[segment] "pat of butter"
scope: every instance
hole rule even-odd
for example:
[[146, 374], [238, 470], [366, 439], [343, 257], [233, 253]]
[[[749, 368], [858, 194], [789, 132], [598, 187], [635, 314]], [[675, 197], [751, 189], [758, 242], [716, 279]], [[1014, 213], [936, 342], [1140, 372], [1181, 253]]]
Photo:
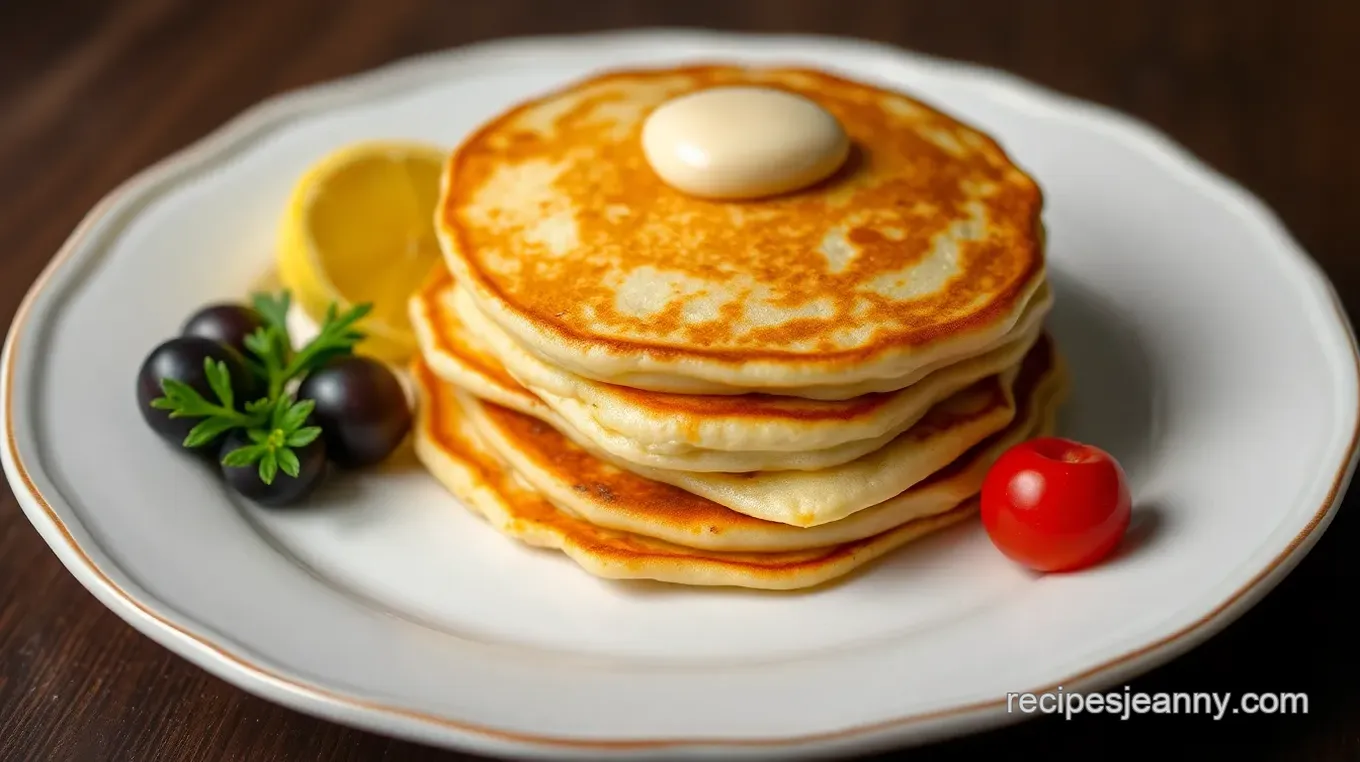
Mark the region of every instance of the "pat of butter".
[[775, 195], [801, 189], [828, 177], [845, 162], [851, 143], [836, 117], [808, 98], [781, 89], [745, 86], [711, 88], [675, 98], [659, 106], [648, 117], [642, 129], [642, 147], [647, 160], [662, 180], [679, 191], [694, 196], [718, 199], [747, 199]]

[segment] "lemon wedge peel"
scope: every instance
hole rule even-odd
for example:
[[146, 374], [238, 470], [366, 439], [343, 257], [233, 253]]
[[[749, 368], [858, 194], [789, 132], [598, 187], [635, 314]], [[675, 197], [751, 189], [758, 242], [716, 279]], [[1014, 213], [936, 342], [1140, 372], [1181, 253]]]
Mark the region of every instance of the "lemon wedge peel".
[[358, 327], [367, 335], [354, 351], [392, 363], [405, 362], [418, 348], [406, 315], [407, 300], [441, 258], [434, 228], [434, 207], [440, 194], [440, 175], [447, 153], [437, 146], [413, 141], [377, 140], [349, 144], [324, 156], [306, 170], [291, 191], [278, 232], [277, 277], [302, 312], [314, 322], [321, 322], [332, 303], [340, 312], [360, 302], [373, 302], [374, 310]]

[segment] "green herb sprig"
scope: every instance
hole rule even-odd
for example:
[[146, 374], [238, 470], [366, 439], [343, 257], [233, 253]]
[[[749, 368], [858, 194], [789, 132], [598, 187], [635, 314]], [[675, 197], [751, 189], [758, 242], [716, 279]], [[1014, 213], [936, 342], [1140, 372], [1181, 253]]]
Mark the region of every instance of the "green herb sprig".
[[339, 314], [335, 304], [330, 306], [316, 336], [300, 348], [294, 348], [287, 332], [286, 317], [292, 301], [287, 290], [276, 296], [260, 293], [252, 295], [252, 305], [265, 324], [245, 338], [247, 368], [265, 386], [266, 396], [239, 404], [232, 389], [229, 367], [223, 361], [205, 358], [204, 371], [216, 401], [211, 401], [183, 382], [172, 379], [162, 380], [163, 395], [150, 403], [155, 408], [168, 411], [171, 418], [200, 418], [183, 441], [184, 448], [200, 447], [233, 430], [244, 429], [250, 443], [224, 454], [222, 465], [237, 467], [257, 466], [260, 480], [271, 485], [280, 470], [292, 478], [300, 473], [300, 461], [294, 450], [312, 443], [322, 432], [321, 427], [307, 424], [316, 404], [312, 400], [295, 400], [292, 384], [337, 357], [351, 354], [355, 345], [367, 336], [354, 326], [372, 310], [372, 304], [359, 304]]

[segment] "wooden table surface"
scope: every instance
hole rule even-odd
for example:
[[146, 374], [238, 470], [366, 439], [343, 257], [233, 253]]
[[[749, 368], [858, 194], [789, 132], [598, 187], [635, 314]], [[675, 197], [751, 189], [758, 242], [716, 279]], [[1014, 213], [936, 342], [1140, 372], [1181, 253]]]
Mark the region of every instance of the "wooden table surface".
[[[1352, 314], [1360, 305], [1360, 120], [1356, 30], [1360, 25], [1360, 2], [1147, 0], [1044, 2], [961, 0], [700, 1], [436, 0], [124, 0], [6, 0], [0, 4], [0, 325], [7, 325], [29, 284], [87, 210], [122, 179], [200, 137], [263, 97], [423, 52], [501, 36], [667, 25], [854, 35], [999, 67], [1073, 95], [1112, 106], [1147, 120], [1262, 197], [1330, 273]], [[450, 760], [464, 757], [356, 731], [285, 710], [227, 685], [156, 645], [104, 609], [66, 572], [22, 515], [9, 491], [0, 490], [0, 760]], [[1134, 691], [1306, 691], [1311, 702], [1305, 716], [1044, 719], [919, 750], [919, 760], [1134, 750], [1152, 754], [1179, 747], [1240, 750], [1247, 759], [1360, 760], [1360, 665], [1354, 628], [1341, 618], [1358, 604], [1360, 528], [1353, 497], [1298, 569], [1252, 611], [1197, 650], [1133, 682]]]

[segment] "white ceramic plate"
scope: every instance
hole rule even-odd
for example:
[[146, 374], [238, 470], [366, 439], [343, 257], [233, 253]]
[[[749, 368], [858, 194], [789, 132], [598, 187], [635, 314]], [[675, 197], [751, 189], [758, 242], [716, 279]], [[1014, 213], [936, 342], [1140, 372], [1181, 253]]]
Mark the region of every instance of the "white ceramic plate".
[[[126, 184], [92, 211], [35, 286], [11, 329], [3, 363], [4, 466], [30, 520], [76, 577], [131, 625], [214, 674], [282, 704], [349, 724], [438, 744], [503, 754], [789, 756], [914, 743], [1026, 718], [1006, 709], [1007, 692], [1109, 687], [1193, 647], [1240, 614], [1291, 569], [1327, 525], [1353, 470], [1357, 427], [1357, 371], [1353, 337], [1328, 282], [1262, 205], [1144, 126], [1000, 74], [856, 42], [809, 38], [651, 32], [502, 42], [424, 58], [271, 101]], [[1045, 187], [1057, 308], [1050, 325], [1072, 368], [1075, 387], [1061, 433], [1104, 446], [1125, 463], [1138, 505], [1126, 549], [1108, 564], [1074, 576], [1035, 577], [1002, 559], [975, 522], [909, 547], [842, 585], [808, 595], [674, 589], [598, 581], [556, 554], [529, 550], [491, 532], [420, 472], [369, 474], [323, 496], [315, 510], [272, 514], [236, 503], [215, 478], [164, 447], [139, 421], [132, 384], [143, 355], [206, 301], [240, 297], [268, 264], [275, 224], [290, 186], [309, 163], [346, 142], [378, 137], [423, 139], [452, 147], [475, 124], [513, 102], [602, 67], [664, 64], [697, 58], [814, 64], [910, 90], [995, 134]]]

